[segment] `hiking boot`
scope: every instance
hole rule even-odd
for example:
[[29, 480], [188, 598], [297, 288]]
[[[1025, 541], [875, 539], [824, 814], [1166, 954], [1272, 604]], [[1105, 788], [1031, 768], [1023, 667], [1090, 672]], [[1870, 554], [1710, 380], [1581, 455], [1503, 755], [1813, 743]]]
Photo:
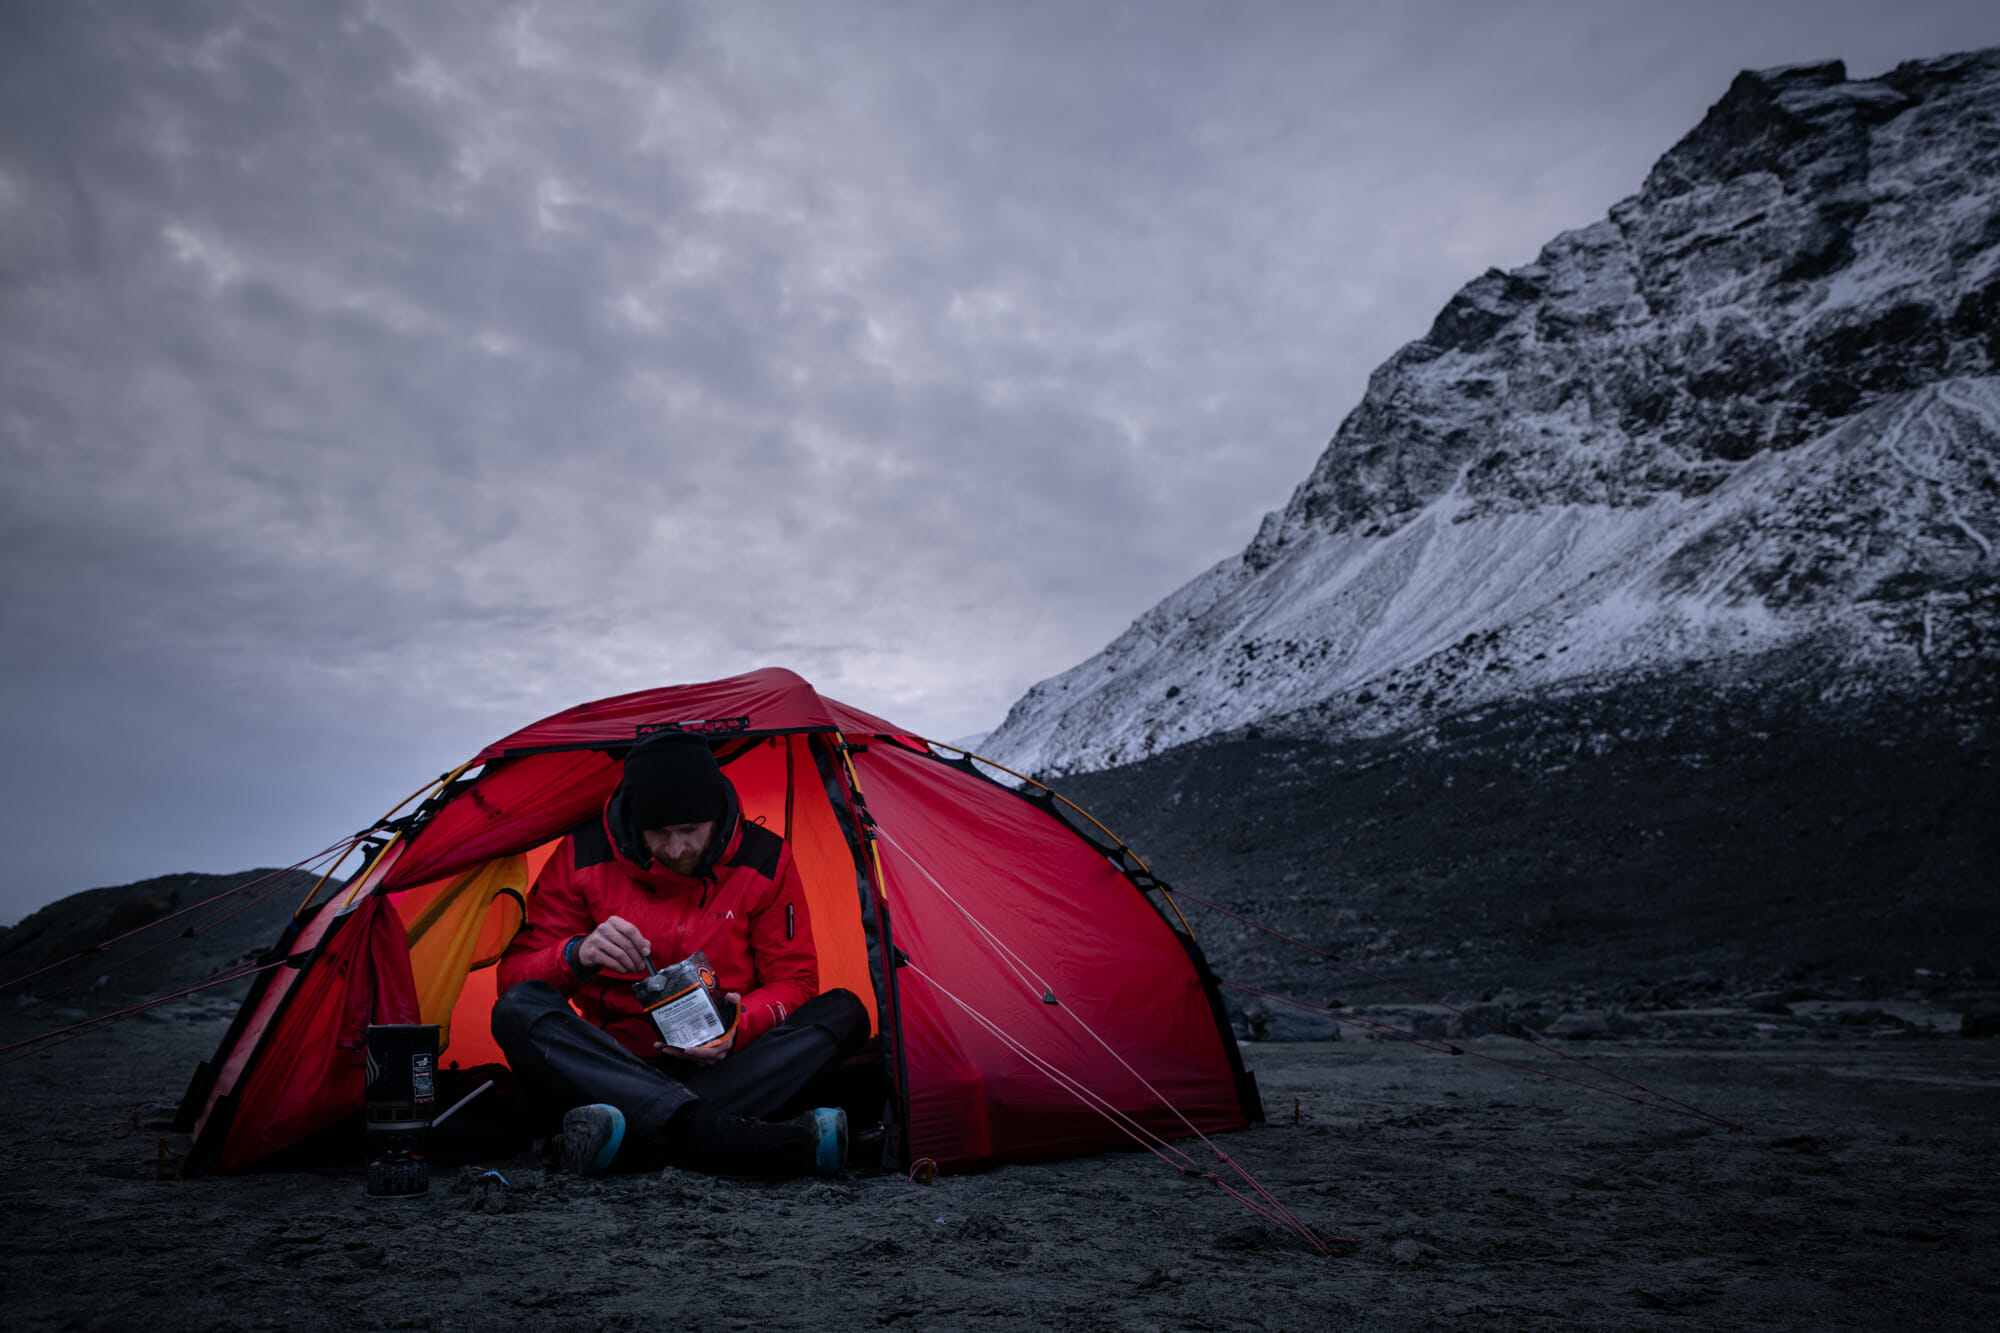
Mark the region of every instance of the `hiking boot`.
[[571, 1173], [588, 1176], [603, 1175], [610, 1171], [625, 1135], [625, 1118], [617, 1107], [607, 1104], [591, 1104], [572, 1109], [564, 1116], [559, 1151], [563, 1168]]
[[849, 1142], [848, 1118], [844, 1109], [823, 1107], [811, 1111], [810, 1118], [818, 1137], [814, 1169], [819, 1176], [834, 1176], [848, 1160]]

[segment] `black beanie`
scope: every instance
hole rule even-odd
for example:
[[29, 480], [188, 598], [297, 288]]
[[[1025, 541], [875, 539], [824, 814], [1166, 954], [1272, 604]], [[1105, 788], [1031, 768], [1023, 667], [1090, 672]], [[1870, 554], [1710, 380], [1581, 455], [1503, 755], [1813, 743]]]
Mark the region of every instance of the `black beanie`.
[[663, 737], [640, 744], [628, 752], [621, 787], [623, 813], [631, 828], [639, 831], [722, 819], [727, 810], [725, 780], [707, 743], [675, 737]]

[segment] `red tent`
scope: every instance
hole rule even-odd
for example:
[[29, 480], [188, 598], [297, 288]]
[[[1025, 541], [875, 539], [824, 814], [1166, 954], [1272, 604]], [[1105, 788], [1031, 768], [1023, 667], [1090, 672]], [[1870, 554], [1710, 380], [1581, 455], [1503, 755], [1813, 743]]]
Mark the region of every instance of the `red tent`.
[[387, 819], [356, 841], [369, 856], [361, 875], [301, 912], [278, 945], [285, 964], [261, 973], [215, 1057], [198, 1069], [182, 1113], [195, 1132], [187, 1173], [242, 1170], [360, 1108], [362, 1039], [369, 1022], [431, 1022], [443, 1025], [443, 1064], [467, 1067], [501, 1059], [488, 1030], [496, 960], [521, 925], [536, 873], [565, 832], [597, 813], [619, 779], [623, 754], [638, 738], [664, 730], [706, 737], [740, 793], [745, 813], [789, 839], [810, 899], [824, 987], [846, 986], [870, 1007], [891, 1092], [888, 1118], [903, 1165], [931, 1158], [943, 1169], [1076, 1155], [1130, 1144], [1120, 1119], [1162, 1139], [1238, 1128], [1261, 1115], [1205, 961], [1163, 888], [1125, 847], [1082, 812], [1038, 785], [1001, 786], [964, 757], [820, 695], [793, 672], [770, 668], [719, 682], [661, 688], [578, 706], [498, 740], [436, 786], [411, 814]]

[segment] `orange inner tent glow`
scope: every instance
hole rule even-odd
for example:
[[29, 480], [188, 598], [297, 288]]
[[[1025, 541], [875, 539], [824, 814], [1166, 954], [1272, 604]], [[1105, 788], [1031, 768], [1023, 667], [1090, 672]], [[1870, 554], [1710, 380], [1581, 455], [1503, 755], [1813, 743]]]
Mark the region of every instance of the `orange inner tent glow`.
[[[443, 1064], [466, 1068], [503, 1059], [488, 1029], [496, 982], [495, 963], [523, 922], [534, 882], [560, 840], [551, 840], [527, 853], [498, 857], [446, 878], [390, 895], [406, 927], [422, 1022], [439, 1023]], [[880, 1024], [868, 966], [854, 856], [823, 793], [805, 735], [766, 738], [733, 758], [726, 770], [737, 790], [745, 818], [774, 830], [789, 841], [804, 885], [819, 952], [821, 989], [844, 987], [863, 1000], [874, 1031]], [[800, 773], [809, 785], [801, 792]]]

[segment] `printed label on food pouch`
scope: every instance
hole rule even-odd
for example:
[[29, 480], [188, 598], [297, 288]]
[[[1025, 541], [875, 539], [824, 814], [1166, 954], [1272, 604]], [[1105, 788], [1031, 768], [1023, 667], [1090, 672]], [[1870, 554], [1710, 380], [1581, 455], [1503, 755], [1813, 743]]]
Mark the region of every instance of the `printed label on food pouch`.
[[706, 991], [697, 986], [653, 1008], [650, 1013], [663, 1042], [669, 1046], [685, 1049], [700, 1046], [723, 1036], [726, 1031]]
[[632, 989], [653, 1021], [664, 1045], [684, 1049], [708, 1045], [726, 1036], [732, 1027], [717, 1001], [715, 976], [704, 951], [698, 950], [688, 958], [657, 971], [636, 983]]

